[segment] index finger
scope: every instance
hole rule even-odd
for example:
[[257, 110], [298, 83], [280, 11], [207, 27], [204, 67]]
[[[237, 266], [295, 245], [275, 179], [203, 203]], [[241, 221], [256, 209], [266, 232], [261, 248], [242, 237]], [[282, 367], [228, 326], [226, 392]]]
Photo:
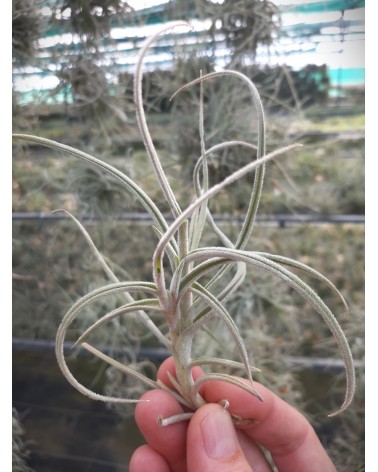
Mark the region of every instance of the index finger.
[[[335, 468], [311, 425], [303, 415], [261, 384], [254, 382], [254, 387], [263, 398], [263, 402], [245, 391], [231, 384], [220, 381], [209, 381], [204, 383], [201, 395], [210, 403], [217, 403], [224, 399], [229, 400], [229, 412], [244, 419], [254, 420], [249, 424], [240, 427], [252, 439], [269, 450], [276, 465], [281, 472], [336, 472]], [[243, 383], [250, 384], [247, 380], [239, 378]]]

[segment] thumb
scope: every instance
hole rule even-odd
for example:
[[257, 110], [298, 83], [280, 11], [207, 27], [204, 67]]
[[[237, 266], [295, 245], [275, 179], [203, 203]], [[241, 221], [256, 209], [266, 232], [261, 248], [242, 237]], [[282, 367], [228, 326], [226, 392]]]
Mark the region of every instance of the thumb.
[[202, 472], [212, 471], [223, 472], [253, 472], [241, 448], [230, 414], [221, 406], [217, 404], [206, 404], [195, 412], [189, 424], [187, 436], [187, 456], [188, 472], [196, 472], [199, 470]]

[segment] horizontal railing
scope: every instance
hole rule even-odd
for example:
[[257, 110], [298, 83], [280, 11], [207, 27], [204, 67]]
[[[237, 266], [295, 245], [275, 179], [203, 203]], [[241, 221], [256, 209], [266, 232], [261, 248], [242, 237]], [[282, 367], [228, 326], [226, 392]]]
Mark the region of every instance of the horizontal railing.
[[[331, 371], [340, 372], [344, 370], [344, 364], [341, 359], [308, 357], [298, 356], [283, 356], [282, 361], [288, 366], [302, 370]], [[55, 349], [55, 341], [49, 340], [13, 338], [12, 343], [13, 350], [49, 351]], [[151, 361], [162, 362], [171, 355], [167, 349], [163, 348], [140, 348], [135, 350], [135, 355], [137, 359], [147, 359]], [[131, 348], [118, 348], [98, 347], [102, 352], [114, 355], [130, 356]], [[354, 364], [356, 368], [364, 368], [364, 360], [355, 359]], [[65, 350], [68, 351], [73, 347], [74, 343], [70, 342], [64, 342]], [[82, 349], [83, 353], [87, 353], [87, 351]]]
[[[271, 215], [261, 215], [256, 217], [256, 222], [260, 224], [277, 225], [282, 228], [288, 226], [298, 224], [365, 224], [365, 215], [352, 214], [344, 215], [322, 215], [300, 214], [273, 214]], [[44, 222], [66, 220], [68, 219], [67, 215], [60, 213], [26, 212], [13, 212], [12, 217], [13, 221], [33, 221]], [[135, 212], [112, 216], [111, 219], [117, 221], [152, 223], [152, 217], [147, 213]], [[216, 222], [233, 223], [242, 223], [245, 217], [237, 215], [214, 215], [213, 217]], [[102, 218], [98, 216], [83, 215], [79, 217], [80, 221], [84, 221], [88, 222], [95, 221], [106, 221], [106, 218]], [[172, 221], [171, 215], [165, 215], [167, 221]]]

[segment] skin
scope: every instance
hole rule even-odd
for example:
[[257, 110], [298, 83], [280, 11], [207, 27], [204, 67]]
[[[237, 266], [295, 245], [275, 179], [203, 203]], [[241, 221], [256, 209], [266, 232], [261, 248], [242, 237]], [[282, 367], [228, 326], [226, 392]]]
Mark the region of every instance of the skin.
[[[168, 393], [161, 390], [153, 390], [144, 394], [141, 399], [146, 401], [136, 404], [135, 419], [147, 443], [138, 448], [132, 456], [129, 468], [130, 472], [205, 472], [209, 471], [226, 472], [269, 472], [273, 471], [261, 449], [260, 445], [270, 452], [272, 459], [280, 472], [337, 472], [312, 427], [304, 416], [261, 384], [254, 382], [254, 387], [264, 399], [264, 403], [243, 390], [225, 382], [215, 381], [204, 382], [200, 393], [208, 403], [196, 411], [190, 420], [162, 427], [157, 424], [157, 419], [160, 415], [165, 418], [184, 412], [184, 408]], [[173, 359], [170, 358], [163, 362], [158, 372], [158, 378], [168, 386], [172, 387], [167, 375], [168, 370], [173, 376], [175, 372]], [[244, 419], [254, 420], [249, 425], [235, 426], [231, 418], [232, 413]], [[202, 375], [204, 371], [197, 367], [193, 369], [194, 380]], [[221, 405], [226, 398], [229, 403], [227, 410]]]

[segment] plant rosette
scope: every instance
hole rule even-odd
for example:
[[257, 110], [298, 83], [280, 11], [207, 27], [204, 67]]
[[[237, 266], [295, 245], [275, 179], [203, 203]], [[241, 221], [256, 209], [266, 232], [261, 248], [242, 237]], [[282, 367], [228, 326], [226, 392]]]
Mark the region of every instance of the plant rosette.
[[[143, 60], [150, 46], [165, 32], [175, 27], [189, 27], [187, 23], [179, 22], [164, 28], [148, 40], [139, 55], [134, 78], [134, 98], [138, 125], [150, 162], [175, 221], [169, 225], [160, 210], [144, 190], [125, 174], [94, 156], [60, 143], [32, 135], [14, 134], [14, 138], [39, 144], [74, 157], [109, 174], [140, 202], [153, 219], [158, 242], [152, 258], [153, 281], [121, 281], [98, 250], [83, 225], [70, 213], [66, 212], [79, 228], [111, 283], [92, 291], [77, 301], [64, 316], [56, 334], [56, 357], [62, 373], [75, 388], [92, 399], [116, 403], [135, 403], [141, 400], [108, 396], [96, 393], [80, 383], [70, 371], [65, 360], [64, 345], [67, 330], [85, 307], [112, 294], [122, 294], [126, 303], [100, 317], [75, 342], [115, 368], [142, 381], [148, 387], [166, 390], [190, 412], [168, 418], [159, 418], [159, 424], [163, 426], [187, 419], [206, 402], [200, 394], [200, 386], [210, 379], [228, 382], [263, 400], [254, 388], [252, 374], [260, 369], [250, 365], [248, 352], [237, 327], [225, 304], [243, 282], [247, 266], [254, 266], [277, 277], [301, 295], [321, 316], [336, 340], [345, 366], [346, 378], [345, 398], [340, 408], [329, 416], [340, 414], [351, 404], [355, 388], [355, 374], [352, 356], [347, 340], [334, 314], [313, 289], [294, 272], [303, 272], [322, 281], [340, 297], [342, 303], [348, 308], [343, 296], [330, 280], [314, 269], [300, 262], [283, 256], [246, 250], [254, 225], [264, 182], [265, 164], [270, 160], [296, 149], [300, 144], [288, 145], [267, 154], [264, 110], [258, 91], [250, 79], [237, 71], [227, 70], [205, 74], [180, 88], [173, 96], [192, 86], [200, 85], [199, 116], [199, 135], [201, 150], [193, 175], [194, 198], [191, 204], [183, 210], [176, 199], [163, 168], [150, 134], [143, 106], [142, 92]], [[111, 321], [125, 315], [135, 316], [174, 357], [177, 377], [169, 376], [173, 389], [159, 381], [155, 381], [100, 351], [85, 341], [91, 334]], [[225, 76], [241, 81], [248, 88], [257, 116], [257, 145], [242, 141], [225, 141], [206, 150], [204, 133], [203, 82]], [[254, 175], [248, 208], [236, 241], [231, 241], [215, 222], [209, 207], [209, 200], [225, 188], [253, 171]], [[208, 322], [215, 319], [231, 335], [239, 360], [209, 357], [191, 357], [194, 337], [204, 331]], [[220, 183], [209, 187], [208, 159], [219, 150], [243, 146], [251, 151], [252, 161], [228, 176]], [[197, 380], [193, 379], [191, 371], [194, 366], [204, 366], [241, 369], [249, 383], [242, 382], [232, 375], [216, 372], [206, 373]], [[205, 226], [211, 229], [221, 242], [222, 246], [200, 247]], [[153, 313], [161, 316], [166, 322], [167, 332], [163, 332], [154, 321]], [[235, 423], [247, 422], [251, 419], [234, 417]]]

